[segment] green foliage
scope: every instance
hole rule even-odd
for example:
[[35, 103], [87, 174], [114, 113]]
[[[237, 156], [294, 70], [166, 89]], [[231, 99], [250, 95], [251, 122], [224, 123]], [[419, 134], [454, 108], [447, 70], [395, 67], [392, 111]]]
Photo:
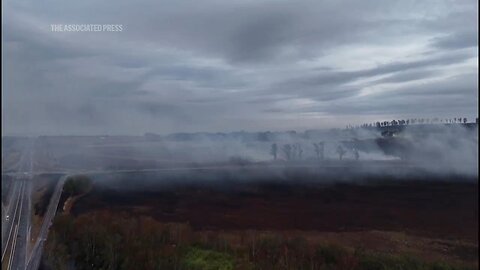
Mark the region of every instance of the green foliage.
[[234, 269], [234, 261], [232, 256], [228, 254], [210, 250], [206, 250], [197, 248], [191, 248], [185, 256], [183, 263], [187, 269], [198, 270], [230, 270]]
[[87, 176], [83, 175], [76, 175], [78, 176], [73, 176], [67, 179], [64, 185], [63, 189], [65, 193], [69, 196], [75, 196], [89, 191], [92, 185], [92, 181]]

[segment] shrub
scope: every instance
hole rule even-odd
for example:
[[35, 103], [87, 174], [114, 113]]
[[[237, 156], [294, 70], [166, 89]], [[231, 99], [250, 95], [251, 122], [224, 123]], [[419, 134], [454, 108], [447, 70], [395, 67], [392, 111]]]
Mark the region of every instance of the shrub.
[[189, 250], [185, 256], [183, 263], [187, 269], [202, 270], [234, 270], [234, 261], [232, 257], [228, 254], [210, 250], [206, 250], [194, 247]]
[[335, 265], [339, 263], [341, 259], [347, 255], [347, 251], [343, 248], [335, 245], [330, 244], [325, 246], [323, 245], [318, 246], [316, 250], [316, 257], [320, 259], [322, 261], [327, 265]]
[[92, 184], [91, 179], [84, 175], [77, 175], [79, 176], [75, 176], [68, 178], [64, 185], [63, 191], [69, 196], [75, 196], [86, 192], [90, 189]]

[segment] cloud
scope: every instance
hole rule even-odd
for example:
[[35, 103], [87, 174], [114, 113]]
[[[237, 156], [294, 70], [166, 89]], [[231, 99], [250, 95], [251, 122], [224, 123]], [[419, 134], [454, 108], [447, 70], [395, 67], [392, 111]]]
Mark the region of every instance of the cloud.
[[[133, 4], [129, 1], [82, 1], [59, 3], [55, 1], [8, 0], [3, 3], [6, 15], [1, 27], [7, 34], [2, 37], [3, 53], [3, 129], [5, 134], [98, 134], [141, 134], [145, 132], [216, 131], [268, 129], [276, 130], [318, 128], [320, 118], [322, 127], [329, 128], [367, 119], [414, 115], [461, 113], [470, 118], [476, 116], [478, 81], [472, 77], [478, 73], [477, 1], [464, 1], [453, 4], [448, 1], [433, 1], [388, 3], [383, 1], [217, 1], [163, 1], [143, 0]], [[123, 32], [51, 32], [50, 24], [123, 24]]]
[[458, 49], [469, 48], [478, 46], [478, 35], [476, 31], [472, 31], [470, 32], [465, 32], [453, 33], [446, 36], [433, 38], [432, 40], [433, 46], [443, 49]]

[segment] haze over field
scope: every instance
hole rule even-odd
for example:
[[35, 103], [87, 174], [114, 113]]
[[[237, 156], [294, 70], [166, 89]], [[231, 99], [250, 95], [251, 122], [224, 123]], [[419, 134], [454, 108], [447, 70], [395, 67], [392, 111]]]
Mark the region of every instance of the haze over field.
[[[343, 127], [348, 124], [417, 117], [451, 118], [455, 115], [473, 119], [477, 116], [478, 92], [478, 1], [241, 1], [136, 1], [57, 1], [7, 0], [2, 2], [4, 11], [2, 43], [3, 47], [2, 131], [7, 135], [38, 135], [133, 134], [207, 131], [222, 132], [239, 130], [260, 131]], [[122, 32], [52, 32], [51, 24], [122, 24]]]
[[2, 5], [2, 270], [112, 269], [245, 270], [395, 269], [452, 270], [479, 269], [478, 241], [478, 0], [137, 0], [82, 0], [68, 1], [3, 0]]

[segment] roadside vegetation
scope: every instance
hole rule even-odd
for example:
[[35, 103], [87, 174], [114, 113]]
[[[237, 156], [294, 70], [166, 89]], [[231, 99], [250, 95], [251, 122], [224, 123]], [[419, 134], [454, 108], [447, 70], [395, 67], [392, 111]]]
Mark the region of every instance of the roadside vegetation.
[[63, 187], [63, 191], [62, 195], [60, 199], [60, 204], [62, 207], [60, 211], [65, 214], [69, 214], [70, 210], [78, 199], [87, 194], [91, 189], [93, 185], [91, 179], [84, 175], [76, 175], [68, 178], [65, 182]]
[[376, 270], [403, 269], [438, 270], [471, 269], [463, 266], [453, 265], [442, 262], [426, 262], [411, 256], [367, 252], [360, 249], [351, 249], [326, 243], [314, 244], [301, 237], [289, 237], [274, 233], [245, 232], [240, 239], [233, 240], [217, 232], [207, 232], [193, 231], [188, 224], [176, 223], [161, 223], [150, 217], [132, 215], [124, 213], [113, 214], [107, 211], [97, 211], [75, 217], [70, 215], [61, 215], [56, 217], [45, 247], [41, 269], [70, 269], [71, 265], [78, 269], [190, 269], [194, 270], [273, 269], [341, 269]]
[[54, 191], [56, 185], [60, 176], [58, 175], [41, 175], [43, 176], [36, 177], [34, 183], [35, 183], [34, 188], [33, 200], [34, 202], [34, 213], [36, 216], [43, 217], [47, 209], [50, 202], [51, 197]]
[[72, 176], [70, 177], [65, 181], [63, 190], [67, 195], [71, 197], [83, 194], [89, 191], [92, 186], [92, 181], [87, 176], [83, 175], [75, 175], [77, 176]]

